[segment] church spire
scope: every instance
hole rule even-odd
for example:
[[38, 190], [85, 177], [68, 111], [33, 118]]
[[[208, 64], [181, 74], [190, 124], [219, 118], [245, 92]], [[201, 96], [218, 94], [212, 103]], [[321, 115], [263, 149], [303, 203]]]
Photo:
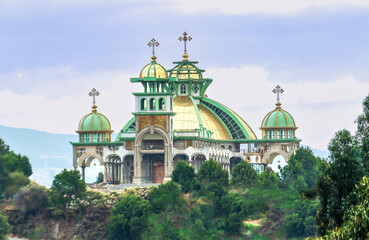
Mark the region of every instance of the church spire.
[[159, 46], [159, 42], [156, 41], [154, 37], [148, 44], [149, 47], [152, 47], [152, 56], [153, 54], [152, 58], [151, 56], [152, 62], [156, 62], [157, 57], [155, 55], [155, 47], [158, 47]]
[[92, 112], [97, 112], [97, 107], [95, 103], [96, 103], [95, 101], [95, 97], [99, 95], [100, 94], [94, 87], [89, 94], [89, 97], [90, 95], [93, 99], [93, 103], [92, 110], [93, 108]]
[[277, 109], [278, 109], [282, 108], [279, 106], [281, 106], [280, 99], [280, 93], [281, 95], [284, 91], [278, 84], [275, 89], [274, 88], [272, 92], [276, 94], [277, 94], [277, 101], [276, 106], [277, 104]]

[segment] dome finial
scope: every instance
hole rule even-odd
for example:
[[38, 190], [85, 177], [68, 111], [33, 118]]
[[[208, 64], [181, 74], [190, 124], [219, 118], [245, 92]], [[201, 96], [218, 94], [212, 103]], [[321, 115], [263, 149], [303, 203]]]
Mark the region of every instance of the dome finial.
[[185, 31], [183, 34], [183, 38], [181, 35], [178, 39], [181, 41], [183, 40], [184, 44], [184, 52], [183, 56], [184, 60], [183, 58], [184, 61], [188, 61], [187, 47], [186, 45], [187, 41], [191, 41], [192, 40], [191, 36], [189, 36], [187, 37], [188, 34]]
[[94, 87], [89, 94], [89, 96], [93, 97], [93, 103], [92, 110], [93, 108], [92, 112], [97, 112], [97, 107], [95, 103], [96, 103], [95, 101], [95, 97], [99, 95], [100, 94]]
[[156, 41], [154, 37], [148, 44], [149, 47], [152, 47], [152, 52], [153, 56], [152, 57], [151, 56], [152, 62], [156, 62], [156, 58], [157, 59], [155, 55], [155, 47], [158, 47], [159, 46], [159, 42]]
[[274, 88], [272, 92], [277, 94], [277, 101], [276, 106], [277, 104], [277, 109], [280, 109], [281, 107], [280, 98], [279, 94], [283, 93], [284, 91], [278, 84], [275, 89]]

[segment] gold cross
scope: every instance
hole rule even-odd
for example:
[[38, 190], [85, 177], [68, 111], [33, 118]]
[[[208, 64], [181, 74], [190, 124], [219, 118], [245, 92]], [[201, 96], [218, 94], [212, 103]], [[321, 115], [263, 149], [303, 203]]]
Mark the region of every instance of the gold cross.
[[271, 92], [276, 93], [277, 93], [277, 103], [279, 103], [280, 99], [279, 94], [283, 93], [284, 91], [278, 84], [277, 87]]
[[185, 31], [183, 34], [183, 38], [181, 35], [178, 39], [181, 41], [183, 40], [184, 44], [184, 53], [183, 58], [184, 56], [184, 61], [188, 61], [187, 47], [186, 45], [187, 41], [191, 41], [192, 40], [191, 36], [189, 36], [187, 37], [188, 34]]
[[155, 51], [155, 47], [158, 47], [159, 46], [159, 42], [156, 41], [154, 37], [148, 44], [149, 47], [152, 47], [152, 52], [153, 56], [152, 57], [152, 61], [155, 62], [156, 60]]
[[89, 96], [92, 96], [93, 98], [93, 106], [95, 106], [95, 97], [99, 95], [100, 94], [94, 87], [91, 92], [90, 91]]

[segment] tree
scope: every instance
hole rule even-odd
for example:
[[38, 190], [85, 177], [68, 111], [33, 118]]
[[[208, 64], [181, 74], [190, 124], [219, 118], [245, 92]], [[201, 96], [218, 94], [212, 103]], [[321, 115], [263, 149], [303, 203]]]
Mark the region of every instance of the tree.
[[343, 224], [341, 228], [337, 229], [323, 237], [325, 239], [368, 239], [369, 235], [368, 236], [369, 222], [369, 211], [368, 213], [369, 205], [369, 177], [364, 176], [360, 183], [361, 184], [356, 185], [356, 191], [355, 191], [358, 201], [358, 205], [354, 206], [347, 212], [346, 216], [346, 220]]
[[115, 240], [126, 239], [140, 239], [141, 234], [143, 233], [147, 226], [148, 222], [148, 216], [150, 212], [151, 207], [148, 201], [144, 200], [140, 197], [135, 195], [127, 195], [123, 197], [111, 211], [111, 214], [108, 226], [108, 231], [110, 235], [111, 239]]
[[243, 187], [251, 186], [257, 183], [258, 175], [255, 170], [250, 164], [245, 161], [242, 161], [236, 165], [232, 173], [232, 175], [231, 184], [237, 186], [245, 186]]
[[318, 167], [319, 163], [319, 159], [313, 155], [312, 151], [308, 148], [300, 148], [289, 158], [288, 165], [285, 166], [281, 172], [282, 179], [284, 182], [288, 182], [293, 184], [294, 188], [300, 192], [313, 189], [316, 187], [319, 171]]
[[184, 205], [184, 200], [178, 184], [174, 183], [173, 181], [169, 181], [168, 183], [162, 184], [157, 187], [152, 189], [149, 194], [149, 200], [152, 206], [154, 211], [158, 213], [166, 209], [170, 211], [178, 212]]
[[356, 184], [360, 181], [364, 174], [364, 170], [358, 157], [355, 141], [348, 130], [341, 130], [336, 133], [334, 138], [330, 142], [328, 148], [330, 152], [331, 163], [324, 165], [318, 180], [318, 192], [320, 199], [321, 207], [318, 213], [317, 218], [320, 234], [324, 235], [328, 229], [332, 229], [341, 226], [343, 222], [343, 218], [345, 213], [350, 207], [356, 203], [356, 198], [353, 192]]
[[185, 161], [181, 160], [179, 160], [175, 168], [172, 173], [172, 180], [177, 183], [181, 185], [181, 187], [182, 191], [186, 193], [189, 192], [192, 180], [195, 178], [195, 172], [194, 168], [188, 165]]
[[247, 206], [245, 200], [240, 197], [239, 194], [232, 192], [228, 192], [227, 194], [223, 196], [222, 201], [222, 210], [224, 214], [226, 222], [225, 226], [225, 230], [230, 233], [239, 233], [242, 222], [240, 221], [244, 220], [247, 216], [247, 210], [246, 212]]
[[369, 95], [364, 99], [363, 104], [363, 114], [359, 115], [356, 121], [357, 125], [356, 139], [358, 143], [363, 163], [363, 165], [367, 173], [369, 173]]
[[102, 183], [104, 180], [104, 176], [102, 172], [99, 172], [96, 180], [96, 184]]
[[10, 232], [10, 226], [8, 222], [7, 221], [6, 217], [4, 215], [0, 213], [0, 240], [6, 240], [7, 238], [7, 236]]
[[23, 156], [20, 154], [15, 154], [12, 150], [5, 155], [5, 157], [7, 164], [7, 168], [9, 172], [14, 172], [18, 171], [19, 172], [23, 172], [28, 178], [31, 174], [32, 176], [32, 169], [31, 165], [27, 156]]
[[274, 171], [271, 168], [267, 167], [264, 172], [262, 172], [259, 176], [259, 183], [265, 188], [277, 188], [278, 186], [279, 181], [280, 181], [278, 177]]
[[199, 171], [197, 175], [197, 176], [199, 180], [203, 185], [207, 185], [212, 182], [213, 182], [220, 185], [221, 186], [228, 186], [229, 184], [228, 175], [228, 171], [222, 169], [221, 165], [214, 160], [210, 159], [201, 164]]
[[72, 204], [78, 204], [85, 198], [86, 194], [86, 184], [81, 178], [80, 172], [77, 170], [69, 170], [64, 169], [61, 173], [56, 175], [53, 181], [50, 189], [50, 193], [49, 197], [51, 201], [57, 208], [61, 208], [65, 212], [67, 208]]
[[11, 197], [17, 193], [20, 188], [29, 184], [30, 182], [29, 178], [26, 176], [21, 172], [12, 172], [10, 173], [9, 174], [9, 182], [7, 186], [6, 187], [4, 192], [7, 197]]
[[34, 216], [38, 213], [46, 210], [46, 209], [48, 205], [48, 197], [46, 192], [46, 188], [35, 183], [32, 183], [20, 189], [15, 199], [15, 205], [23, 211], [24, 215], [26, 215], [30, 214]]
[[[6, 160], [4, 156], [2, 155], [0, 155], [0, 198], [1, 200], [4, 191], [9, 182], [9, 175], [8, 171], [6, 167]], [[2, 140], [0, 138], [0, 144]], [[1, 143], [0, 145], [1, 147]]]
[[6, 145], [4, 141], [0, 138], [0, 155], [4, 155], [7, 154], [10, 150], [8, 145]]

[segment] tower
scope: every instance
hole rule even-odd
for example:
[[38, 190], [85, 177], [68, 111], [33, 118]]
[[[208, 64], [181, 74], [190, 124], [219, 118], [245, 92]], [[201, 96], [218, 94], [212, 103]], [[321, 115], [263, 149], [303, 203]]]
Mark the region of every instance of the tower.
[[152, 49], [153, 56], [151, 62], [142, 69], [138, 78], [131, 78], [131, 82], [136, 83], [141, 83], [143, 87], [143, 92], [133, 93], [135, 97], [135, 126], [136, 136], [134, 142], [134, 174], [133, 183], [146, 182], [142, 175], [147, 176], [151, 179], [145, 179], [155, 183], [159, 183], [169, 181], [172, 170], [172, 116], [174, 115], [172, 107], [172, 95], [171, 86], [172, 79], [168, 78], [167, 72], [164, 67], [156, 62], [155, 49], [160, 44], [153, 38], [148, 44]]

